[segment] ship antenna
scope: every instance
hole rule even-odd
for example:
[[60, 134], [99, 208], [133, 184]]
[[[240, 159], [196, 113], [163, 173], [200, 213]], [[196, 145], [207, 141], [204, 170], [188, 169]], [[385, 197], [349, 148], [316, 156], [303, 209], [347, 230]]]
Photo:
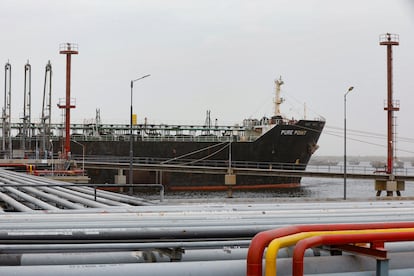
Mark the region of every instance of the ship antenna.
[[285, 84], [284, 83], [280, 75], [279, 79], [275, 80], [275, 88], [276, 86], [275, 93], [276, 93], [275, 100], [274, 105], [275, 103], [275, 116], [281, 116], [280, 107], [281, 103], [283, 103], [284, 99], [280, 97], [281, 91], [281, 85]]

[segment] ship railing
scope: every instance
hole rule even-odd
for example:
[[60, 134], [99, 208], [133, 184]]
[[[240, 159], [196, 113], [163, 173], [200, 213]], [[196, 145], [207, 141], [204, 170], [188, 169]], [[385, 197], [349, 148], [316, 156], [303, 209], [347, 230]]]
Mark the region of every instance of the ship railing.
[[[232, 136], [228, 135], [155, 135], [151, 135], [139, 133], [137, 135], [136, 132], [133, 136], [134, 141], [150, 141], [159, 142], [163, 141], [176, 142], [221, 142], [230, 141]], [[126, 133], [118, 134], [113, 134], [109, 133], [96, 135], [87, 133], [71, 133], [71, 140], [75, 140], [80, 142], [85, 141], [130, 141], [130, 135]], [[252, 142], [258, 139], [261, 136], [253, 135], [233, 135], [232, 142]], [[36, 141], [42, 138], [40, 134], [37, 136], [32, 136], [26, 138], [28, 142], [32, 141]], [[55, 141], [61, 139], [61, 136], [55, 136], [53, 135], [49, 138]], [[12, 136], [12, 141], [20, 141], [22, 137]]]
[[233, 136], [233, 140], [230, 136], [219, 136], [211, 135], [205, 136], [201, 135], [199, 136], [146, 136], [140, 137], [137, 139], [144, 141], [148, 141], [159, 142], [163, 141], [178, 142], [224, 142], [232, 140], [233, 142], [246, 141], [250, 142], [255, 140], [258, 137], [237, 136]]
[[[343, 164], [333, 165], [317, 165], [298, 163], [300, 164], [292, 163], [264, 162], [244, 161], [237, 161], [233, 160], [230, 165], [228, 160], [209, 160], [182, 158], [177, 159], [171, 158], [143, 157], [133, 157], [133, 163], [138, 164], [158, 165], [161, 167], [164, 165], [193, 166], [214, 167], [227, 168], [225, 167], [240, 168], [265, 169], [268, 170], [305, 170], [308, 172], [320, 172], [343, 173], [344, 169]], [[85, 162], [97, 162], [120, 163], [130, 163], [130, 156], [90, 155], [85, 157]], [[358, 165], [347, 165], [347, 172], [355, 174], [372, 174], [376, 173], [376, 169], [370, 166]], [[394, 171], [395, 175], [406, 175], [404, 176], [414, 175], [414, 167], [407, 167], [403, 168], [395, 168]], [[82, 163], [82, 155], [72, 155], [72, 158]]]
[[[165, 141], [172, 142], [224, 142], [232, 140], [232, 142], [251, 142], [256, 140], [259, 136], [248, 136], [232, 135], [234, 136], [226, 135], [196, 135], [198, 136], [192, 135], [150, 135], [134, 134], [133, 138], [135, 142], [136, 141], [161, 142]], [[72, 135], [76, 140], [81, 141], [130, 141], [130, 135], [117, 135], [107, 134], [105, 135], [96, 136], [82, 135]]]
[[[184, 159], [182, 158], [178, 159], [168, 158], [146, 157], [133, 157], [133, 164], [164, 165], [196, 166], [213, 167], [222, 167], [243, 168], [266, 169], [295, 170], [303, 170], [306, 168], [306, 164], [287, 163], [265, 162], [239, 161], [232, 161], [229, 167], [229, 160], [212, 160], [190, 159]], [[130, 163], [130, 157], [126, 156], [116, 156], [94, 155], [89, 155], [84, 157], [85, 162], [97, 162], [120, 163]], [[73, 155], [72, 159], [82, 161], [82, 155]]]

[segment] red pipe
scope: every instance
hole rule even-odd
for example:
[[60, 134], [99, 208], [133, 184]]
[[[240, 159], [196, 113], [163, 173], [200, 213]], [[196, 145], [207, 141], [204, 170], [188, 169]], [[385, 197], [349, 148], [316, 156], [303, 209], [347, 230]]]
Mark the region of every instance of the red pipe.
[[1, 162], [0, 167], [20, 167], [24, 168], [28, 166], [27, 164], [19, 163], [2, 163]]
[[370, 229], [406, 228], [414, 228], [414, 222], [391, 222], [389, 223], [374, 223], [352, 224], [326, 224], [304, 225], [298, 225], [269, 230], [261, 232], [255, 235], [250, 244], [247, 256], [247, 263], [246, 276], [262, 276], [262, 262], [264, 250], [272, 240], [277, 238], [302, 232], [321, 231], [355, 230]]
[[414, 240], [414, 232], [387, 232], [383, 233], [376, 233], [354, 234], [347, 234], [327, 235], [317, 236], [301, 240], [297, 243], [294, 249], [292, 267], [292, 276], [302, 276], [304, 271], [303, 265], [304, 261], [304, 254], [306, 249], [322, 245], [336, 245], [352, 243], [366, 243], [387, 242], [410, 241]]

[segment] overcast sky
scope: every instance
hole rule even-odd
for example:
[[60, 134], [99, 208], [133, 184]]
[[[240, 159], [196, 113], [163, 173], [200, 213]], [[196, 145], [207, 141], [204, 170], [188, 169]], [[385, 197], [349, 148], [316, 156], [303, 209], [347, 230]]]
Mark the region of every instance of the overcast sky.
[[[130, 101], [130, 81], [147, 74], [152, 76], [135, 83], [133, 105], [140, 124], [146, 116], [149, 122], [172, 124], [204, 124], [206, 111], [211, 109], [211, 116], [221, 125], [241, 123], [246, 118], [259, 118], [273, 115], [274, 80], [281, 75], [285, 83], [282, 90], [285, 101], [281, 111], [288, 117], [303, 118], [306, 104], [306, 118], [325, 117], [326, 127], [319, 142], [318, 155], [343, 155], [344, 94], [350, 86], [356, 87], [347, 97], [348, 155], [386, 155], [386, 113], [383, 109], [386, 96], [386, 48], [379, 45], [379, 35], [388, 32], [400, 35], [400, 46], [394, 48], [394, 99], [400, 100], [401, 111], [397, 112], [398, 156], [414, 156], [414, 130], [413, 126], [414, 86], [413, 68], [414, 64], [414, 0], [354, 0], [340, 1], [318, 0], [128, 0], [73, 0], [69, 1], [51, 0], [0, 0], [1, 60], [12, 64], [12, 120], [16, 122], [23, 112], [23, 89], [24, 65], [28, 59], [32, 67], [32, 122], [40, 119], [45, 65], [50, 60], [53, 67], [53, 122], [61, 122], [61, 112], [55, 104], [65, 95], [65, 57], [59, 54], [59, 43], [71, 42], [79, 44], [79, 55], [72, 57], [72, 97], [76, 99], [76, 109], [72, 110], [73, 123], [94, 118], [96, 109], [100, 108], [102, 123], [129, 123]], [[4, 84], [4, 74], [0, 74], [0, 81]], [[0, 105], [4, 104], [1, 96]]]

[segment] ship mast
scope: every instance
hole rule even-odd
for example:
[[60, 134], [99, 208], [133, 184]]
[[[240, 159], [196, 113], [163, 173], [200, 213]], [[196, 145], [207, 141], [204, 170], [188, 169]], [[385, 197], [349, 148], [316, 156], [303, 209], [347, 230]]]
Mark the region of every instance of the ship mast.
[[285, 99], [281, 98], [281, 85], [285, 84], [284, 83], [280, 75], [279, 79], [275, 80], [275, 102], [274, 100], [275, 107], [275, 111], [274, 115], [277, 116], [281, 116], [280, 108], [281, 102], [282, 104], [284, 100]]

